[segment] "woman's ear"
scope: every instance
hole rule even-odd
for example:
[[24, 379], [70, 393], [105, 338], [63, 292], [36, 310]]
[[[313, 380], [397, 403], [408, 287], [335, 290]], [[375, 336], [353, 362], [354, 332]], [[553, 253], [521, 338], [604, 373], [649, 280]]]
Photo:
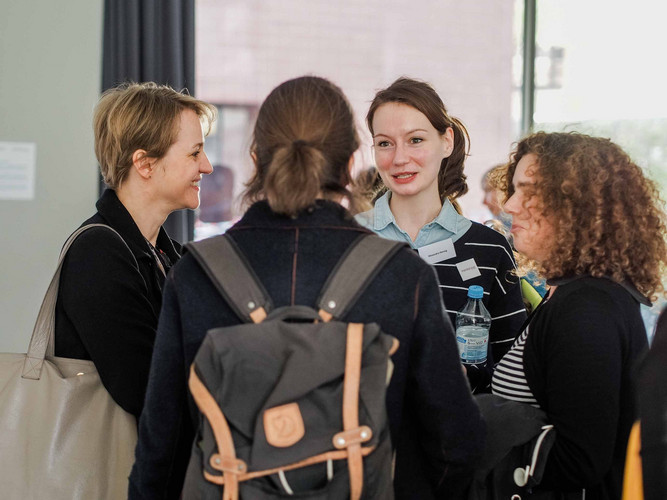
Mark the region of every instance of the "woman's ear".
[[252, 160], [255, 167], [257, 167], [257, 155], [255, 151], [251, 151], [250, 154]]
[[142, 149], [138, 149], [133, 153], [132, 158], [133, 167], [141, 177], [145, 179], [149, 179], [152, 177], [153, 169], [156, 160], [148, 156], [146, 151]]
[[453, 127], [448, 127], [445, 132], [441, 137], [443, 141], [444, 151], [444, 158], [449, 157], [452, 153], [454, 146], [454, 132]]

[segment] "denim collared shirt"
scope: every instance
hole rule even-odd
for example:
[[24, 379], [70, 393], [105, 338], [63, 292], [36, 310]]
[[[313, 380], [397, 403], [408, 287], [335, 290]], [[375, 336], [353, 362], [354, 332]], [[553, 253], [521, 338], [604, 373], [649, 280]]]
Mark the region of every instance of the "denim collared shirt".
[[468, 219], [457, 213], [455, 209], [449, 200], [444, 201], [441, 211], [436, 218], [422, 227], [414, 242], [406, 232], [397, 225], [396, 220], [389, 206], [391, 194], [389, 191], [376, 201], [373, 209], [355, 216], [356, 221], [361, 225], [381, 236], [388, 239], [407, 242], [414, 248], [418, 248], [450, 238], [455, 241], [465, 234], [471, 226], [472, 222]]

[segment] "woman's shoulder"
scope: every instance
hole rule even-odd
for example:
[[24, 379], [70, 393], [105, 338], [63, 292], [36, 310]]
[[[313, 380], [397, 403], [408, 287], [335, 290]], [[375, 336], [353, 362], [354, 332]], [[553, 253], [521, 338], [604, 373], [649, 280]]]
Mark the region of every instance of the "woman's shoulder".
[[581, 302], [595, 304], [602, 306], [606, 304], [609, 308], [628, 307], [634, 307], [641, 303], [644, 297], [630, 284], [623, 284], [606, 277], [579, 276], [573, 278], [550, 281], [550, 284], [558, 286], [558, 292], [553, 295], [554, 302], [562, 302], [568, 304]]
[[472, 223], [470, 228], [462, 238], [468, 240], [477, 240], [481, 243], [485, 243], [497, 245], [507, 248], [511, 248], [505, 235], [494, 229], [485, 225], [475, 221], [471, 221]]
[[375, 224], [373, 224], [375, 212], [374, 208], [371, 208], [370, 210], [356, 214], [354, 217], [355, 221], [363, 227], [372, 230]]
[[83, 223], [78, 229], [87, 228], [77, 236], [75, 240], [71, 243], [71, 248], [81, 250], [95, 250], [103, 252], [108, 249], [120, 245], [125, 247], [124, 240], [117, 230], [106, 223], [101, 218], [94, 216]]
[[579, 331], [582, 336], [591, 339], [597, 336], [608, 339], [613, 331], [617, 331], [623, 336], [645, 335], [638, 302], [622, 285], [606, 278], [598, 278], [583, 276], [571, 280], [566, 283], [559, 283], [554, 294], [542, 307], [543, 311], [538, 310], [535, 317], [535, 324], [547, 329], [560, 331], [564, 337], [569, 338]]
[[81, 228], [93, 224], [104, 224], [95, 227], [91, 227], [80, 233], [71, 244], [67, 252], [63, 266], [65, 272], [73, 267], [79, 268], [84, 267], [89, 270], [96, 268], [113, 272], [114, 263], [120, 260], [131, 263], [133, 267], [137, 266], [136, 257], [122, 236], [114, 229], [103, 222], [93, 217], [82, 224]]

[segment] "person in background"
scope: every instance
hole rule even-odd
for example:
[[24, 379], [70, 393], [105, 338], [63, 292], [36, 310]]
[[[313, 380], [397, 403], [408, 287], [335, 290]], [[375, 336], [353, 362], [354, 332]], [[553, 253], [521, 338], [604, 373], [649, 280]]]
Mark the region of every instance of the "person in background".
[[507, 240], [500, 233], [463, 217], [456, 199], [467, 192], [464, 162], [467, 155], [467, 131], [462, 123], [449, 115], [441, 99], [428, 83], [408, 78], [399, 78], [387, 88], [378, 92], [370, 105], [366, 120], [373, 139], [373, 148], [377, 169], [388, 191], [376, 201], [373, 209], [355, 216], [360, 224], [386, 238], [407, 242], [436, 268], [445, 307], [453, 324], [457, 312], [467, 302], [467, 289], [471, 284], [484, 287], [484, 302], [492, 317], [488, 362], [480, 369], [473, 364], [467, 371], [474, 392], [489, 392], [492, 368], [509, 349], [526, 317], [518, 276], [514, 276], [515, 260]]
[[[242, 219], [225, 233], [236, 243], [277, 307], [296, 304], [315, 307], [319, 292], [337, 262], [357, 237], [369, 232], [358, 225], [340, 202], [346, 198], [354, 209], [355, 197], [345, 188], [351, 181], [350, 165], [359, 143], [352, 110], [341, 90], [329, 81], [312, 75], [286, 81], [272, 91], [261, 106], [254, 129], [251, 153], [256, 169], [246, 191], [246, 201], [252, 203]], [[484, 426], [463, 375], [452, 328], [444, 314], [434, 271], [406, 247], [402, 249], [384, 267], [345, 317], [345, 322], [378, 323], [383, 331], [399, 339], [400, 347], [393, 357], [394, 369], [386, 399], [392, 443], [396, 450], [395, 487], [397, 498], [434, 499], [433, 490], [441, 483], [470, 467], [483, 448]], [[141, 417], [135, 465], [130, 478], [129, 499], [179, 498], [199, 419], [187, 385], [187, 373], [208, 329], [242, 323], [192, 256], [186, 253], [168, 276], [151, 369], [145, 410]]]
[[105, 228], [90, 229], [75, 240], [64, 261], [60, 280], [55, 322], [55, 355], [64, 357], [93, 360], [104, 386], [118, 405], [138, 418], [142, 411], [165, 277], [180, 255], [180, 245], [169, 237], [161, 225], [172, 211], [185, 208], [195, 209], [199, 204], [199, 186], [202, 176], [213, 171], [204, 151], [204, 139], [216, 115], [213, 106], [170, 88], [152, 83], [130, 83], [108, 90], [101, 97], [94, 114], [95, 151], [102, 175], [108, 187], [97, 202], [97, 213], [82, 224], [101, 223], [115, 229], [122, 238]]
[[498, 164], [485, 172], [483, 176], [481, 185], [484, 193], [483, 203], [489, 211], [494, 219], [499, 221], [507, 230], [508, 235], [511, 224], [511, 218], [503, 210], [500, 202], [498, 198], [498, 189], [489, 182], [490, 177], [495, 170], [500, 169], [505, 165], [503, 164]]
[[202, 179], [200, 196], [201, 200], [198, 219], [202, 222], [209, 223], [219, 223], [229, 221], [234, 217], [233, 205], [234, 201], [234, 170], [228, 166], [222, 165], [214, 165], [212, 174]]
[[372, 166], [359, 173], [353, 181], [352, 190], [360, 196], [362, 202], [367, 202], [360, 204], [360, 210], [366, 210], [372, 207], [376, 200], [383, 195], [386, 190], [382, 182], [381, 176], [375, 166]]
[[620, 147], [608, 140], [576, 133], [549, 133], [539, 132], [519, 141], [499, 182], [507, 198], [503, 209], [513, 217], [511, 232], [524, 265], [537, 270], [548, 279], [550, 290], [509, 352], [499, 363], [493, 377], [493, 392], [505, 398], [542, 408], [556, 431], [556, 439], [549, 455], [541, 484], [534, 490], [573, 495], [585, 489], [585, 499], [620, 499], [626, 447], [635, 412], [632, 378], [633, 367], [647, 347], [647, 339], [640, 313], [640, 305], [664, 290], [661, 281], [667, 266], [667, 253], [665, 216], [656, 187]]
[[667, 378], [667, 309], [663, 309], [657, 319], [655, 333], [647, 356], [641, 361], [634, 383], [638, 404], [638, 419], [632, 429], [628, 444], [623, 489], [623, 500], [661, 500], [667, 497], [667, 386], [665, 382]]

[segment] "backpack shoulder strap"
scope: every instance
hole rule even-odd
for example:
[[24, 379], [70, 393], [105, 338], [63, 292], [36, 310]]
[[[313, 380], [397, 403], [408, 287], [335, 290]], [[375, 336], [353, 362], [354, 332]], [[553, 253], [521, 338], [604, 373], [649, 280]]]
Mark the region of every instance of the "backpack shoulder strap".
[[357, 238], [343, 255], [327, 280], [323, 288], [317, 303], [322, 317], [327, 321], [333, 317], [342, 318], [377, 275], [387, 261], [402, 248], [407, 246], [406, 243], [385, 239], [373, 234], [364, 234]]
[[231, 237], [225, 235], [189, 243], [185, 246], [206, 273], [222, 296], [244, 322], [260, 323], [272, 308], [270, 297], [247, 262], [244, 256]]

